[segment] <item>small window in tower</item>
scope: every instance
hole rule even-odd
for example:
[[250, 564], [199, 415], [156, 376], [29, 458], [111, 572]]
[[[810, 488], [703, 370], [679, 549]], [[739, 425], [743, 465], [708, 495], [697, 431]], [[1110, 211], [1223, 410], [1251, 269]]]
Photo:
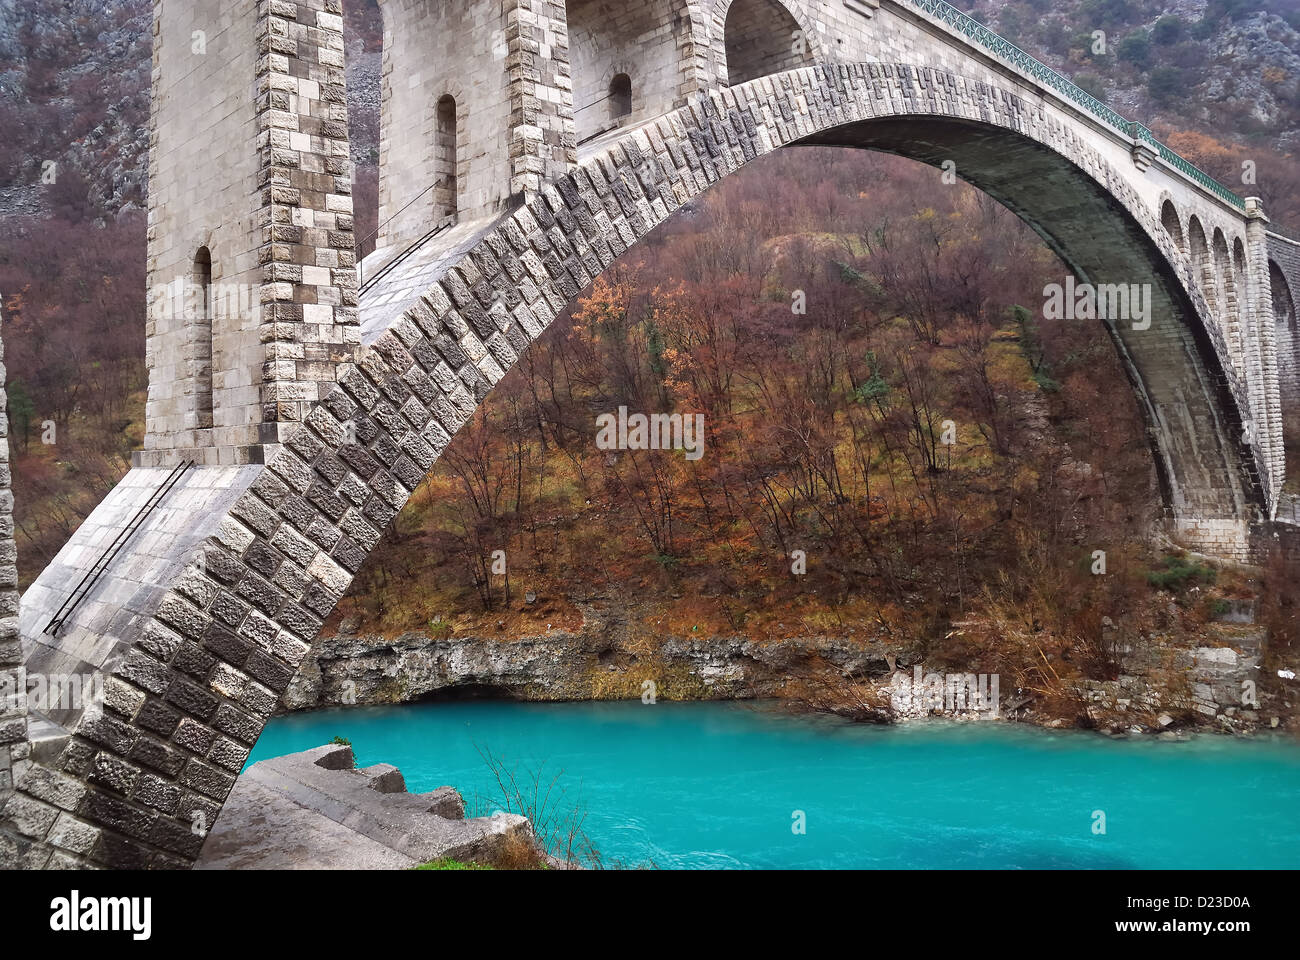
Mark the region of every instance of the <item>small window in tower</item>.
[[455, 221], [458, 211], [458, 121], [456, 100], [451, 95], [444, 95], [438, 101], [436, 107], [435, 184], [435, 215], [437, 219]]
[[195, 426], [199, 430], [211, 429], [214, 424], [213, 367], [213, 340], [212, 261], [209, 249], [205, 246], [199, 249], [193, 263], [191, 281], [195, 299], [188, 318], [190, 325], [192, 374], [194, 382]]
[[632, 113], [632, 85], [630, 77], [626, 74], [619, 74], [612, 79], [609, 92], [610, 112], [612, 120], [618, 120], [628, 116]]

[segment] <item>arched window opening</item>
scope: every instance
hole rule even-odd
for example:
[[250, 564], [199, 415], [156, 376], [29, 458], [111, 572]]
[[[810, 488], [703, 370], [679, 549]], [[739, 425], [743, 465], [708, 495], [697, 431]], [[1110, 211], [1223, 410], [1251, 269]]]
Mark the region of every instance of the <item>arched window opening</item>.
[[1250, 288], [1244, 245], [1240, 238], [1236, 238], [1233, 243], [1232, 254], [1232, 269], [1236, 294], [1239, 304], [1238, 309], [1244, 317], [1254, 317], [1253, 309], [1248, 300]]
[[435, 220], [440, 223], [455, 220], [458, 213], [458, 129], [457, 102], [451, 95], [444, 95], [437, 101], [435, 123], [435, 173], [434, 190]]
[[1218, 293], [1215, 281], [1215, 273], [1207, 238], [1198, 218], [1193, 216], [1189, 223], [1189, 250], [1194, 279], [1200, 287], [1211, 314], [1217, 316], [1218, 308]]
[[1269, 261], [1269, 274], [1274, 323], [1275, 341], [1284, 414], [1296, 424], [1294, 443], [1297, 455], [1300, 456], [1300, 322], [1297, 317], [1296, 305], [1290, 287], [1284, 274], [1275, 262]]
[[704, 24], [693, 21], [687, 0], [618, 0], [566, 0], [569, 58], [575, 128], [579, 145], [589, 142], [611, 131], [664, 114], [680, 104], [696, 68], [697, 52], [707, 49], [707, 38], [696, 33]]
[[611, 120], [616, 122], [632, 114], [632, 84], [631, 79], [626, 73], [620, 73], [614, 77], [610, 84], [608, 100]]
[[1176, 249], [1185, 256], [1187, 252], [1186, 241], [1178, 214], [1172, 202], [1166, 199], [1162, 207], [1161, 220], [1162, 226], [1173, 242]]
[[728, 81], [733, 86], [764, 76], [814, 63], [813, 49], [814, 37], [806, 35], [791, 13], [777, 0], [734, 0], [727, 14], [724, 28]]
[[1294, 331], [1297, 327], [1296, 309], [1289, 285], [1284, 275], [1275, 262], [1269, 261], [1270, 288], [1272, 296], [1274, 317], [1279, 329], [1285, 327]]
[[1240, 311], [1238, 307], [1235, 273], [1225, 235], [1216, 227], [1213, 238], [1213, 257], [1214, 277], [1217, 295], [1218, 319], [1226, 335], [1229, 346], [1241, 370], [1245, 368], [1242, 354], [1243, 340]]
[[191, 280], [193, 298], [190, 322], [192, 353], [192, 375], [194, 383], [195, 429], [208, 430], [214, 426], [213, 370], [213, 325], [212, 264], [211, 253], [205, 245], [199, 249], [194, 259]]

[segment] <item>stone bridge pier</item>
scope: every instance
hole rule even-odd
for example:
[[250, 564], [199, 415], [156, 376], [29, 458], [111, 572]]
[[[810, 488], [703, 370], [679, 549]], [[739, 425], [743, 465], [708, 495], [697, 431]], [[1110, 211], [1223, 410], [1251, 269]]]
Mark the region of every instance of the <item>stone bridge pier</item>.
[[816, 143], [889, 151], [954, 170], [1017, 212], [1057, 252], [1079, 283], [1149, 290], [1150, 318], [1109, 315], [1092, 323], [1117, 349], [1144, 412], [1173, 536], [1188, 547], [1230, 559], [1251, 560], [1287, 517], [1285, 424], [1297, 399], [1295, 283], [1300, 281], [1300, 247], [1272, 230], [1258, 200], [1236, 196], [1134, 124], [939, 0], [384, 0], [379, 246], [358, 264], [351, 200], [341, 0], [154, 0], [153, 108], [151, 116], [147, 438], [134, 466], [23, 596], [15, 625], [8, 470], [0, 469], [0, 680], [18, 693], [0, 703], [0, 865], [178, 868], [191, 865], [260, 733], [329, 614], [382, 534], [478, 404], [539, 335], [606, 267], [709, 186], [769, 151]]

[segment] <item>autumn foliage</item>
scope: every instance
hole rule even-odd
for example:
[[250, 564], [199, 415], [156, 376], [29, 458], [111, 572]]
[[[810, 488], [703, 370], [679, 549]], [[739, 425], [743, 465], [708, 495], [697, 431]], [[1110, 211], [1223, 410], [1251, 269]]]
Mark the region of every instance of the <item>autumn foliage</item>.
[[[340, 612], [381, 633], [455, 622], [458, 630], [527, 632], [575, 615], [584, 598], [601, 595], [660, 599], [665, 627], [741, 634], [758, 638], [884, 630], [923, 644], [993, 596], [1018, 599], [1042, 590], [1065, 619], [1092, 605], [1091, 551], [1135, 552], [1159, 511], [1151, 462], [1133, 395], [1101, 324], [1040, 321], [1042, 289], [1065, 269], [1022, 222], [971, 187], [941, 185], [937, 171], [893, 157], [806, 148], [765, 159], [716, 188], [606, 272], [521, 360], [460, 434], [364, 569]], [[679, 451], [597, 449], [596, 417], [622, 407], [646, 413], [703, 413], [706, 427], [705, 455], [692, 461]], [[505, 573], [492, 565], [495, 550], [505, 554]]]

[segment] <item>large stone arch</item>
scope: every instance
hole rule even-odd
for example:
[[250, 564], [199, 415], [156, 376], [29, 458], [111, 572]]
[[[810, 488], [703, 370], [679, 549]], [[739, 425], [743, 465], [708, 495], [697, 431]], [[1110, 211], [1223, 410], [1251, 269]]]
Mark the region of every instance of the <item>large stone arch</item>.
[[[433, 261], [412, 261], [378, 280], [363, 300], [362, 349], [267, 465], [242, 468], [209, 511], [191, 521], [158, 590], [125, 619], [101, 603], [84, 606], [65, 636], [96, 638], [115, 630], [100, 660], [104, 682], [98, 709], [63, 714], [71, 736], [44, 750], [6, 809], [21, 856], [34, 863], [57, 846], [63, 859], [115, 867], [181, 867], [194, 859], [202, 842], [191, 825], [212, 822], [256, 740], [327, 617], [380, 537], [483, 397], [562, 309], [630, 246], [707, 187], [763, 153], [794, 144], [830, 144], [892, 151], [935, 163], [953, 158], [959, 173], [1028, 220], [1084, 282], [1150, 282], [1154, 297], [1149, 326], [1108, 324], [1147, 412], [1166, 496], [1177, 518], [1244, 526], [1261, 499], [1231, 438], [1240, 427], [1233, 375], [1218, 368], [1217, 331], [1199, 293], [1184, 291], [1174, 268], [1175, 251], [1159, 220], [1107, 160], [1047, 111], [1007, 89], [928, 68], [864, 64], [805, 68], [712, 93], [604, 148], [528, 202]], [[34, 637], [42, 627], [25, 609], [22, 634]], [[36, 589], [38, 596], [58, 589], [49, 569]], [[56, 821], [76, 847], [55, 840]]]
[[1213, 234], [1211, 251], [1218, 310], [1217, 319], [1223, 328], [1231, 356], [1237, 364], [1239, 377], [1243, 375], [1247, 365], [1244, 355], [1243, 333], [1239, 320], [1241, 313], [1238, 300], [1239, 288], [1236, 271], [1226, 237], [1222, 230], [1216, 227]]
[[1199, 217], [1193, 215], [1188, 222], [1188, 240], [1189, 254], [1193, 282], [1199, 285], [1212, 316], [1217, 316], [1218, 308], [1218, 296], [1214, 262], [1208, 236]]
[[[1082, 175], [1078, 160], [1006, 128], [946, 117], [927, 119], [923, 126], [903, 117], [857, 125], [812, 136], [804, 142], [866, 147], [900, 154], [936, 165], [952, 160], [959, 175], [993, 196], [1028, 222], [1083, 282], [1150, 285], [1154, 296], [1151, 329], [1135, 330], [1132, 322], [1107, 323], [1147, 416], [1155, 459], [1166, 501], [1176, 513], [1223, 519], [1246, 516], [1254, 485], [1248, 470], [1239, 471], [1240, 455], [1232, 441], [1240, 416], [1236, 398], [1245, 395], [1235, 371], [1221, 368], [1219, 357], [1228, 356], [1213, 308], [1181, 282], [1177, 249], [1163, 226], [1136, 197], [1114, 192], [1117, 177]], [[1218, 453], [1210, 459], [1197, 437], [1217, 437]], [[1104, 238], [1092, 229], [1098, 219], [1108, 220]], [[1116, 217], [1112, 211], [1119, 200], [1128, 215]], [[1219, 391], [1215, 385], [1227, 379], [1235, 390]], [[1072, 168], [1074, 191], [1063, 186]]]

